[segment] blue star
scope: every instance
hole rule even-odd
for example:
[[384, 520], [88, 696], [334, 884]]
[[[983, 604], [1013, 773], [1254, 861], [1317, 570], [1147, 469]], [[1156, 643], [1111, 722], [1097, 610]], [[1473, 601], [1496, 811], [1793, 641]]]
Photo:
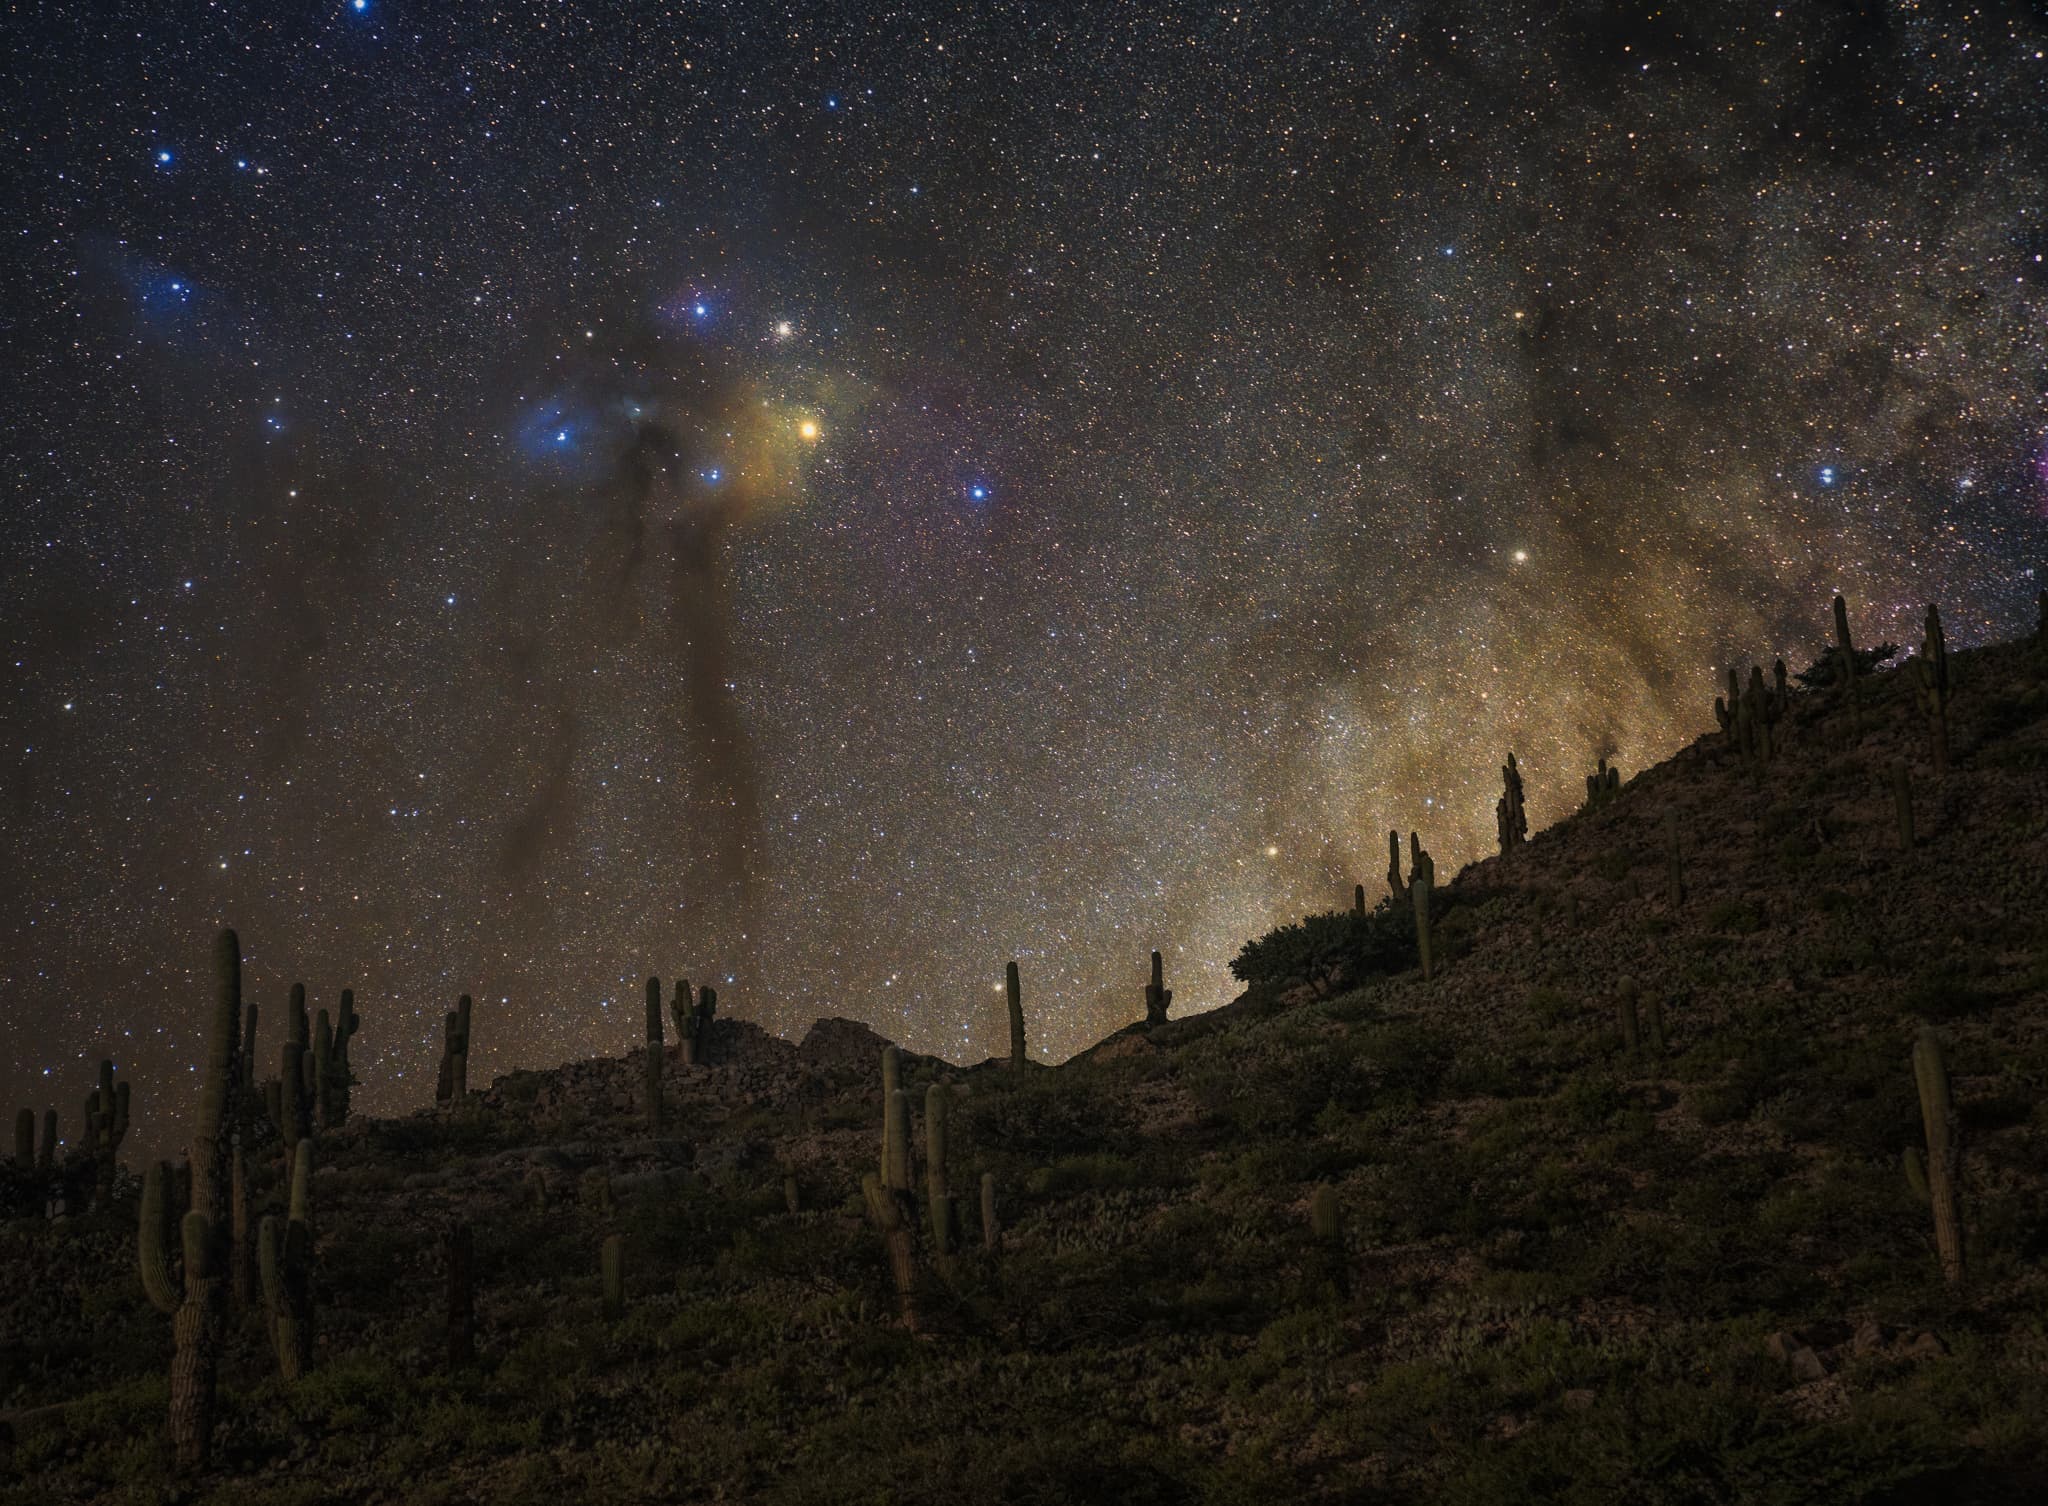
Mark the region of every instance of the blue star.
[[722, 478], [722, 468], [712, 467], [703, 473], [706, 483], [717, 484]]
[[1818, 477], [1821, 486], [1830, 487], [1834, 485], [1837, 479], [1836, 467], [1823, 465], [1819, 470]]
[[838, 107], [838, 101], [836, 96], [828, 96], [826, 103], [828, 110], [836, 110]]
[[971, 486], [969, 490], [970, 498], [977, 502], [986, 500], [989, 495], [989, 489], [986, 485], [977, 483]]
[[352, 9], [358, 13], [362, 13], [367, 10], [368, 0], [351, 0]]
[[173, 160], [173, 153], [167, 149], [159, 149], [156, 154], [156, 160], [159, 165], [169, 165]]

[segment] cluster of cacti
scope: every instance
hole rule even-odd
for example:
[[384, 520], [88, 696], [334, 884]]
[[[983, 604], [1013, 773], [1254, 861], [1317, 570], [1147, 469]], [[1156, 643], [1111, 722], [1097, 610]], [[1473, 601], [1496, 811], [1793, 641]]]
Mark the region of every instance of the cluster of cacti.
[[660, 1133], [664, 1119], [663, 1084], [665, 1057], [663, 1030], [661, 987], [658, 977], [649, 976], [646, 985], [645, 1022], [646, 1036], [645, 1059], [645, 1108], [651, 1133]]
[[1010, 1034], [1010, 1047], [1009, 1064], [1014, 1069], [1021, 1070], [1027, 1062], [1025, 1024], [1021, 1000], [1021, 988], [1018, 964], [1013, 960], [1006, 965], [1005, 985]]
[[313, 1271], [313, 1235], [311, 1197], [315, 1141], [308, 1136], [300, 1140], [292, 1153], [288, 1215], [282, 1223], [275, 1215], [264, 1216], [259, 1227], [259, 1268], [267, 1328], [282, 1379], [296, 1382], [311, 1366], [314, 1335]]
[[1590, 809], [1603, 805], [1619, 793], [1620, 781], [1618, 768], [1611, 767], [1603, 754], [1598, 760], [1596, 772], [1585, 776], [1587, 794], [1586, 807]]
[[693, 992], [687, 979], [679, 979], [671, 1003], [671, 1014], [677, 1030], [681, 1061], [687, 1065], [708, 1061], [709, 1030], [715, 1014], [717, 992], [707, 984]]
[[1965, 1266], [1956, 1184], [1960, 1168], [1960, 1151], [1952, 1112], [1948, 1074], [1938, 1035], [1930, 1027], [1921, 1031], [1915, 1045], [1912, 1061], [1922, 1114], [1926, 1153], [1922, 1175], [1932, 1214], [1938, 1256], [1945, 1279], [1953, 1285], [1963, 1281]]
[[1761, 773], [1779, 747], [1782, 739], [1779, 727], [1789, 708], [1789, 688], [1783, 659], [1774, 663], [1774, 684], [1767, 688], [1761, 667], [1752, 664], [1746, 688], [1734, 667], [1727, 671], [1727, 696], [1715, 698], [1715, 718], [1742, 762], [1755, 773]]
[[436, 1098], [440, 1103], [461, 1103], [467, 1096], [467, 1058], [469, 1050], [472, 1000], [467, 993], [459, 997], [456, 1009], [447, 1013], [444, 1019], [444, 1047], [438, 1072]]
[[[1150, 958], [1151, 976], [1144, 993], [1146, 1022], [1148, 1026], [1166, 1023], [1168, 1011], [1173, 995], [1163, 984], [1163, 955], [1155, 949]], [[1358, 896], [1361, 914], [1363, 907], [1363, 890], [1360, 886]]]
[[95, 1179], [95, 1201], [99, 1207], [110, 1205], [119, 1149], [129, 1127], [131, 1098], [130, 1084], [124, 1081], [117, 1084], [112, 1060], [102, 1059], [99, 1065], [98, 1085], [86, 1100], [83, 1151], [93, 1164]]
[[[203, 1467], [210, 1449], [217, 1368], [225, 1322], [227, 1209], [232, 1152], [232, 1103], [241, 1075], [237, 1057], [241, 1039], [240, 950], [234, 931], [223, 931], [215, 947], [218, 994], [208, 1038], [208, 1058], [190, 1156], [192, 1203], [182, 1222], [182, 1298], [174, 1304], [174, 1345], [167, 1424], [176, 1460], [182, 1469]], [[160, 1163], [145, 1188], [139, 1228], [138, 1257], [148, 1295], [161, 1308], [174, 1290], [167, 1263], [169, 1168]]]
[[1909, 672], [1916, 701], [1928, 720], [1933, 768], [1937, 780], [1945, 779], [1948, 765], [1948, 708], [1950, 696], [1950, 676], [1944, 636], [1937, 607], [1929, 604], [1924, 623], [1925, 632], [1920, 654], [1910, 662]]
[[1523, 780], [1514, 754], [1511, 750], [1501, 770], [1504, 790], [1496, 805], [1498, 839], [1503, 856], [1507, 855], [1513, 847], [1526, 840], [1527, 832]]

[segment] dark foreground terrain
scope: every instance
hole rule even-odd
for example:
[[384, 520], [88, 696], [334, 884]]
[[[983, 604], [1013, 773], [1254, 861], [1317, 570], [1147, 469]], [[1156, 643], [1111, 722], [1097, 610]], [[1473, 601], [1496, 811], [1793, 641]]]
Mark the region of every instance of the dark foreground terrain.
[[[1767, 760], [1716, 733], [1435, 892], [1430, 981], [1417, 968], [1412, 902], [1316, 919], [1246, 949], [1247, 993], [1213, 1014], [1124, 1031], [1058, 1069], [901, 1058], [913, 1159], [896, 1268], [861, 1183], [883, 1148], [882, 1040], [850, 1021], [824, 1021], [798, 1046], [716, 1018], [689, 1065], [670, 1032], [659, 1132], [649, 1126], [641, 1054], [513, 1075], [432, 1111], [322, 1131], [309, 1192], [315, 1344], [303, 1378], [282, 1383], [260, 1298], [232, 1309], [210, 1465], [172, 1486], [164, 1434], [172, 1333], [137, 1276], [137, 1179], [124, 1171], [103, 1201], [75, 1168], [69, 1216], [45, 1215], [53, 1172], [6, 1171], [12, 1218], [0, 1235], [0, 1502], [935, 1502], [978, 1501], [1885, 1502], [2048, 1500], [2048, 648], [2023, 643], [1952, 654], [1947, 778], [1936, 780], [1930, 726], [1903, 671], [1780, 701]], [[1963, 1268], [1949, 1280], [1937, 1251], [1913, 1048], [1931, 1027], [1950, 1076]], [[943, 1256], [931, 1231], [926, 1128], [931, 1084], [942, 1084], [957, 1251]], [[464, 1224], [473, 1243], [474, 1360], [450, 1364], [447, 1236]], [[256, 1214], [287, 1211], [277, 1131], [252, 1108], [244, 1145]], [[616, 1234], [624, 1313], [607, 1315], [602, 1252]], [[1916, 845], [1903, 846], [1893, 780], [1907, 764]], [[988, 1173], [1001, 1231], [986, 1248], [978, 1192]]]

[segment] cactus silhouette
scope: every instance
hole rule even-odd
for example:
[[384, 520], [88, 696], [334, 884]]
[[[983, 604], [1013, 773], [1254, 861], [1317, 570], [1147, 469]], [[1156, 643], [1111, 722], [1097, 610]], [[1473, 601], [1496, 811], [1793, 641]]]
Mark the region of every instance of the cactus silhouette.
[[1018, 965], [1014, 960], [1007, 964], [1005, 985], [1010, 1031], [1010, 1067], [1021, 1070], [1026, 1062], [1025, 1024], [1021, 1001], [1021, 989]]
[[645, 995], [646, 1033], [645, 1062], [645, 1108], [651, 1133], [659, 1134], [663, 1127], [663, 1073], [665, 1057], [663, 1031], [661, 987], [657, 977], [649, 976]]
[[1965, 1268], [1961, 1222], [1955, 1185], [1960, 1165], [1960, 1148], [1956, 1137], [1947, 1070], [1938, 1035], [1929, 1027], [1920, 1032], [1913, 1051], [1913, 1066], [1921, 1107], [1926, 1145], [1924, 1172], [1934, 1224], [1937, 1250], [1944, 1277], [1952, 1286], [1964, 1280]]
[[[1145, 990], [1146, 1022], [1148, 1026], [1166, 1023], [1173, 994], [1163, 984], [1163, 955], [1155, 949], [1150, 956], [1151, 976]], [[1363, 914], [1363, 889], [1360, 885], [1357, 892], [1359, 911]]]

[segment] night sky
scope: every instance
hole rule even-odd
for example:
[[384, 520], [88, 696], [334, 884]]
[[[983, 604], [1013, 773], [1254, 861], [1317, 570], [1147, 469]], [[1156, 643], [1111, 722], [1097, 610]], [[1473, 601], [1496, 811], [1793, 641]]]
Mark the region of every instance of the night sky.
[[1034, 1055], [1056, 1061], [1141, 1014], [1147, 952], [1164, 949], [1177, 1013], [1230, 998], [1229, 957], [1276, 921], [1381, 892], [1386, 829], [1417, 827], [1446, 873], [1487, 851], [1504, 752], [1527, 770], [1532, 827], [1564, 815], [1602, 751], [1631, 773], [1706, 729], [1721, 666], [1760, 655], [1810, 663], [1838, 588], [1863, 639], [1911, 642], [1930, 599], [1960, 646], [2031, 626], [2048, 504], [2048, 7], [1456, 5], [1242, 7], [725, 5], [627, 6], [282, 0], [266, 5], [43, 4], [1, 16], [5, 392], [1, 1100], [76, 1116], [102, 1054], [136, 1082], [138, 1139], [188, 1110], [213, 930], [239, 928], [271, 1074], [287, 984], [358, 992], [360, 1105], [389, 1112], [429, 1100], [443, 1010], [477, 995], [473, 1080], [636, 1044], [645, 974], [716, 981], [727, 1011], [788, 1033], [835, 1013], [960, 1061], [1004, 1050], [1003, 961], [1021, 961]]

